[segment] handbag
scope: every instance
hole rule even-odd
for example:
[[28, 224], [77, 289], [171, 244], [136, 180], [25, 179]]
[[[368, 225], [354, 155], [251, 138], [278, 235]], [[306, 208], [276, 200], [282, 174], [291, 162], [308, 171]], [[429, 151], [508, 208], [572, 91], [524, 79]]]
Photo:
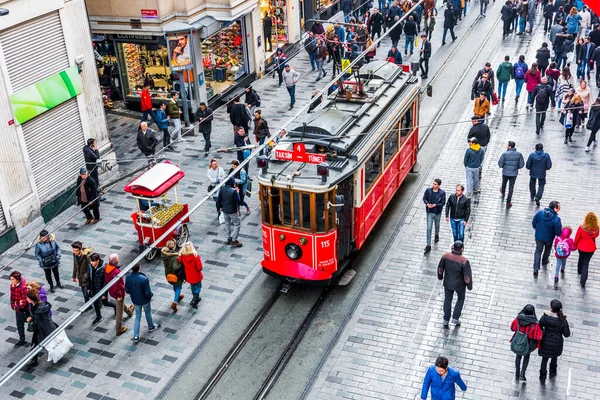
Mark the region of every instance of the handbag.
[[35, 325], [33, 321], [29, 321], [28, 324], [27, 328], [27, 332], [34, 332], [35, 330]]
[[47, 256], [42, 259], [42, 263], [44, 267], [45, 268], [50, 268], [54, 267], [58, 265], [58, 261], [54, 253], [54, 249], [53, 252], [53, 253]]
[[215, 186], [214, 184], [209, 184], [208, 188], [207, 186], [207, 191], [210, 192], [213, 190], [214, 190]]
[[166, 278], [169, 283], [177, 283], [178, 281], [179, 280], [177, 275], [173, 274], [168, 274], [167, 273]]
[[63, 356], [67, 354], [69, 350], [74, 346], [69, 339], [65, 331], [61, 331], [56, 337], [45, 346], [44, 346], [48, 353], [48, 361], [58, 362]]
[[246, 184], [246, 190], [245, 194], [247, 197], [251, 197], [252, 192], [252, 181], [248, 181]]
[[498, 97], [496, 92], [494, 92], [492, 96], [492, 105], [497, 105], [498, 103]]
[[415, 47], [418, 47], [419, 45], [418, 37], [419, 36], [415, 35], [415, 39], [414, 43]]
[[251, 154], [251, 150], [249, 149], [247, 149], [243, 151], [243, 156], [244, 160], [248, 158]]
[[219, 215], [219, 224], [224, 224], [225, 222], [224, 214], [222, 211]]

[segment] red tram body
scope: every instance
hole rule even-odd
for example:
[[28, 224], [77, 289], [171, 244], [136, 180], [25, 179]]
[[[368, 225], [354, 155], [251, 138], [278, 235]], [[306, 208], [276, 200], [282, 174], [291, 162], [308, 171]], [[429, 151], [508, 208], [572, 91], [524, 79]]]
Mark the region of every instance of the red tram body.
[[329, 96], [320, 110], [307, 116], [301, 125], [288, 132], [275, 146], [269, 159], [259, 160], [259, 176], [264, 255], [262, 266], [266, 273], [291, 281], [328, 283], [342, 272], [352, 252], [361, 248], [394, 195], [416, 162], [418, 146], [419, 79], [393, 64], [381, 61], [368, 63], [359, 71], [361, 94], [340, 94]]

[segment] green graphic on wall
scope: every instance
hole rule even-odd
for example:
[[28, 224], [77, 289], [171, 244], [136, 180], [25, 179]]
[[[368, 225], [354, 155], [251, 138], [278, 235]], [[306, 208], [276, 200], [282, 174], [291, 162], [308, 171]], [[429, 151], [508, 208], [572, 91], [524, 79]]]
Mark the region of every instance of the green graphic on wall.
[[21, 124], [34, 118], [44, 113], [66, 101], [76, 96], [82, 92], [82, 85], [77, 66], [74, 66], [67, 69], [20, 90], [11, 95], [10, 98], [15, 118], [16, 123]]

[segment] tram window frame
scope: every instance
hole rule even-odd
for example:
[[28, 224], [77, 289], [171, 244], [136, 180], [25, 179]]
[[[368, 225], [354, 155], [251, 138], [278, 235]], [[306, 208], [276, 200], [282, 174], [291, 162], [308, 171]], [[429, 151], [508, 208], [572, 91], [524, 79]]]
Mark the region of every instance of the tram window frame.
[[[384, 140], [384, 148], [383, 150], [384, 162], [383, 164], [386, 168], [390, 161], [397, 153], [400, 147], [399, 130], [394, 128], [387, 135]], [[396, 140], [392, 142], [394, 146], [388, 146], [388, 140], [393, 137]], [[391, 148], [394, 147], [392, 152], [388, 152], [388, 148]]]
[[262, 206], [261, 214], [262, 216], [262, 222], [269, 225], [273, 225], [272, 221], [273, 221], [271, 213], [272, 208], [271, 205], [271, 196], [269, 195], [269, 191], [270, 187], [261, 185], [260, 190], [260, 198]]
[[[365, 194], [369, 193], [371, 189], [381, 176], [382, 174], [383, 162], [382, 164], [383, 150], [383, 146], [381, 143], [374, 152], [368, 157], [368, 161], [364, 164], [364, 170]], [[368, 171], [367, 168], [369, 164], [379, 152], [379, 156], [378, 171], [376, 175], [368, 180], [367, 177], [371, 172]]]

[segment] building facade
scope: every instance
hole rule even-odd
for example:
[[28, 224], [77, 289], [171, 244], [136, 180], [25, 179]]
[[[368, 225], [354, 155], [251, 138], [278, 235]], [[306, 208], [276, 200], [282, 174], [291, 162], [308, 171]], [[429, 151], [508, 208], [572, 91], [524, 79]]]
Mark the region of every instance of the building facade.
[[74, 202], [73, 194], [79, 169], [85, 165], [82, 150], [88, 138], [95, 138], [103, 157], [110, 158], [112, 154], [93, 51], [89, 41], [89, 27], [84, 0], [0, 0], [0, 7], [9, 11], [8, 15], [0, 16], [0, 150], [0, 248], [0, 252], [12, 245], [22, 236], [51, 218]]
[[[105, 91], [109, 91], [113, 100], [124, 100], [131, 109], [139, 108], [141, 90], [145, 82], [150, 84], [154, 103], [170, 98], [170, 91], [177, 91], [191, 113], [202, 101], [212, 105], [221, 104], [259, 76], [265, 71], [265, 63], [278, 46], [283, 47], [299, 42], [301, 37], [301, 7], [298, 0], [132, 0], [125, 2], [118, 0], [87, 0], [94, 47], [97, 54], [100, 81]], [[267, 13], [272, 19], [272, 27], [269, 33], [264, 25]], [[273, 49], [264, 47], [269, 41]]]

